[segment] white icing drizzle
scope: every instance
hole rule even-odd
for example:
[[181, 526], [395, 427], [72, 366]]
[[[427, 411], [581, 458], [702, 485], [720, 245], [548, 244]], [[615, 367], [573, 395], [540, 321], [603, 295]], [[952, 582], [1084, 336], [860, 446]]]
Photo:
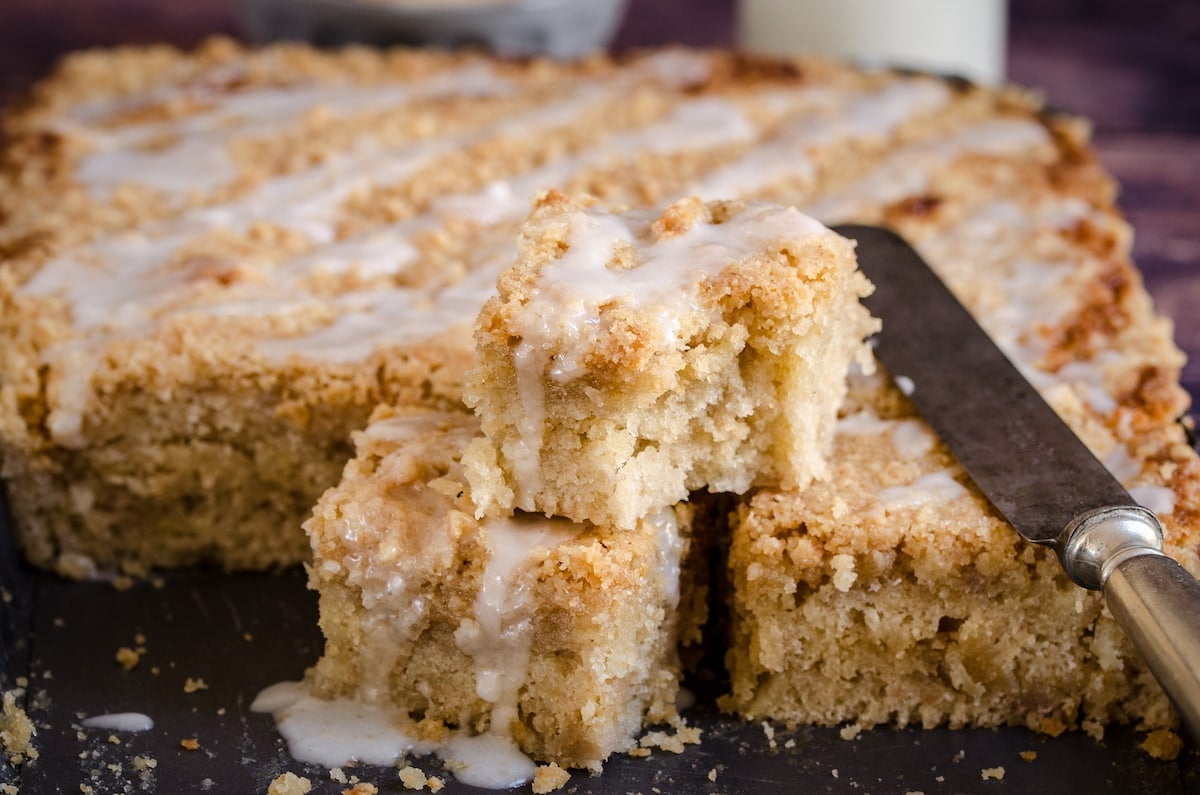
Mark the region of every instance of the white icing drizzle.
[[540, 459], [544, 438], [546, 417], [545, 390], [542, 380], [549, 362], [549, 355], [546, 347], [535, 340], [522, 340], [512, 351], [516, 376], [517, 394], [522, 410], [517, 426], [518, 435], [512, 442], [506, 442], [504, 452], [513, 469], [516, 504], [527, 510], [534, 510], [536, 496], [544, 486], [541, 470]]
[[472, 737], [458, 731], [441, 743], [419, 741], [403, 728], [410, 725], [404, 716], [387, 706], [348, 699], [321, 699], [312, 695], [307, 682], [280, 682], [263, 690], [250, 706], [252, 711], [272, 714], [293, 758], [302, 762], [321, 765], [331, 769], [357, 763], [391, 767], [408, 754], [422, 755], [435, 754], [442, 758], [458, 780], [469, 785], [489, 789], [508, 789], [528, 783], [536, 773], [536, 765], [509, 741], [486, 734]]
[[374, 704], [346, 699], [326, 700], [311, 695], [309, 685], [304, 682], [281, 682], [267, 688], [258, 695], [251, 705], [251, 711], [271, 713], [292, 757], [300, 761], [333, 768], [356, 762], [388, 767], [408, 752], [427, 753], [433, 750], [431, 746], [419, 743], [400, 728], [402, 724], [390, 709]]
[[138, 732], [148, 731], [154, 728], [153, 719], [143, 713], [133, 712], [124, 712], [92, 716], [81, 721], [81, 726], [90, 729], [101, 729], [113, 731]]
[[897, 453], [903, 458], [911, 460], [921, 458], [931, 450], [936, 442], [936, 438], [932, 431], [924, 424], [915, 420], [902, 420], [894, 423], [890, 431], [892, 444]]
[[[64, 257], [46, 264], [22, 289], [34, 295], [61, 295], [71, 305], [76, 322], [88, 328], [104, 323], [119, 325], [121, 312], [127, 310], [141, 320], [165, 302], [157, 297], [188, 284], [189, 273], [168, 267], [171, 257], [193, 236], [221, 229], [241, 233], [262, 222], [303, 234], [316, 244], [334, 244], [336, 210], [347, 198], [374, 185], [384, 185], [402, 181], [441, 157], [471, 142], [493, 137], [523, 137], [552, 126], [567, 124], [583, 109], [606, 95], [590, 84], [584, 86], [568, 99], [505, 119], [479, 131], [387, 148], [375, 141], [359, 141], [351, 151], [337, 154], [313, 168], [276, 177], [245, 196], [228, 203], [191, 210], [170, 221], [150, 226], [146, 231], [103, 239], [91, 245], [81, 256]], [[339, 241], [328, 256], [304, 256], [278, 269], [271, 290], [293, 288], [319, 266], [347, 253], [357, 243], [376, 253], [382, 247], [394, 248], [400, 239], [411, 252], [410, 234], [436, 225], [436, 217], [428, 217], [393, 228], [367, 232], [362, 240]], [[378, 269], [394, 274], [398, 266], [393, 263]], [[412, 255], [394, 254], [401, 266]], [[90, 270], [94, 272], [94, 278], [79, 278]], [[93, 260], [99, 267], [88, 267]]]
[[[439, 426], [439, 420], [447, 416], [440, 413], [420, 411], [409, 414], [401, 414], [372, 422], [360, 433], [364, 438], [395, 443], [410, 443], [422, 437]], [[443, 433], [438, 442], [446, 450], [461, 451], [478, 432], [475, 422], [463, 422], [442, 429]]]
[[[699, 222], [682, 234], [654, 240], [651, 226], [656, 217], [653, 212], [633, 211], [620, 215], [581, 209], [567, 218], [570, 229], [568, 248], [559, 260], [545, 268], [529, 302], [522, 309], [516, 322], [523, 338], [537, 344], [566, 339], [586, 342], [585, 335], [596, 326], [600, 306], [615, 302], [659, 313], [661, 345], [677, 343], [675, 317], [699, 310], [698, 287], [731, 265], [779, 241], [807, 236], [831, 234], [827, 229], [794, 209], [753, 202], [742, 211], [722, 224]], [[621, 244], [635, 247], [637, 263], [629, 268], [608, 267]], [[565, 381], [578, 369], [567, 355], [555, 365]]]
[[678, 607], [680, 596], [683, 555], [685, 540], [680, 532], [677, 516], [672, 508], [665, 508], [642, 520], [655, 529], [657, 542], [656, 565], [659, 578], [663, 585], [668, 608], [672, 612]]
[[1130, 455], [1125, 445], [1117, 442], [1103, 458], [1102, 462], [1112, 475], [1123, 484], [1127, 484], [1142, 473], [1142, 463]]
[[537, 768], [536, 764], [519, 750], [510, 738], [504, 738], [489, 734], [474, 735], [454, 734], [438, 752], [447, 762], [456, 779], [467, 785], [490, 789], [509, 789], [524, 785], [533, 779]]
[[51, 409], [46, 419], [46, 426], [52, 437], [66, 448], [82, 447], [85, 443], [82, 424], [84, 413], [91, 395], [88, 385], [95, 363], [94, 355], [83, 341], [73, 341], [48, 348], [43, 353], [43, 359], [54, 364], [60, 371], [60, 377], [47, 382], [47, 402]]
[[[316, 272], [338, 273], [353, 264], [364, 274], [400, 274], [417, 256], [410, 239], [450, 215], [466, 216], [486, 225], [512, 221], [524, 214], [534, 193], [550, 185], [563, 183], [585, 169], [651, 149], [664, 153], [752, 140], [754, 128], [734, 103], [709, 97], [681, 102], [665, 119], [633, 132], [618, 134], [588, 152], [552, 163], [504, 183], [495, 183], [472, 195], [441, 197], [428, 214], [336, 242], [334, 220], [337, 209], [354, 192], [404, 179], [468, 140], [498, 134], [518, 137], [533, 134], [543, 125], [564, 124], [620, 86], [604, 89], [584, 84], [570, 99], [508, 119], [472, 136], [419, 142], [392, 151], [368, 141], [311, 169], [275, 178], [248, 195], [231, 203], [198, 209], [140, 232], [111, 237], [93, 243], [89, 248], [48, 262], [22, 289], [32, 295], [59, 295], [71, 308], [76, 325], [84, 329], [105, 329], [111, 336], [90, 334], [87, 342], [47, 352], [46, 361], [58, 372], [63, 402], [52, 402], [50, 427], [56, 441], [65, 446], [83, 446], [82, 417], [99, 351], [113, 338], [147, 334], [172, 313], [188, 312], [224, 316], [278, 314], [319, 306], [335, 309], [337, 320], [311, 335], [259, 341], [260, 352], [277, 361], [293, 355], [336, 363], [363, 360], [379, 347], [416, 342], [470, 323], [494, 288], [495, 279], [516, 253], [511, 246], [487, 254], [467, 281], [430, 298], [425, 291], [399, 287], [318, 300], [306, 295], [304, 282]], [[217, 297], [195, 297], [192, 272], [169, 264], [192, 236], [219, 229], [245, 233], [254, 223], [268, 223], [300, 233], [320, 245], [312, 252], [259, 271], [264, 280], [227, 289]]]
[[936, 442], [936, 438], [932, 431], [922, 422], [914, 419], [888, 420], [879, 419], [871, 410], [863, 410], [839, 419], [835, 427], [835, 434], [861, 435], [882, 437], [886, 434], [889, 438], [894, 449], [901, 458], [912, 460], [921, 458], [931, 450]]
[[490, 552], [475, 605], [474, 621], [464, 622], [456, 632], [455, 639], [459, 648], [472, 657], [475, 663], [477, 696], [493, 705], [489, 731], [495, 737], [511, 741], [511, 726], [518, 718], [517, 706], [520, 688], [525, 682], [530, 651], [532, 615], [529, 602], [532, 583], [525, 575], [529, 555], [537, 548], [550, 548], [576, 537], [583, 527], [565, 520], [528, 515], [490, 520], [483, 523]]
[[881, 435], [889, 431], [894, 425], [893, 421], [880, 419], [872, 410], [866, 409], [839, 418], [835, 426], [835, 434], [872, 435]]
[[953, 476], [950, 470], [940, 470], [920, 476], [909, 485], [888, 487], [879, 491], [879, 504], [889, 509], [918, 507], [926, 504], [950, 501], [967, 495], [967, 491]]
[[[532, 337], [538, 335], [536, 324], [552, 319], [577, 334], [599, 313], [598, 305], [614, 300], [642, 309], [664, 308], [674, 314], [697, 310], [696, 288], [735, 262], [780, 241], [831, 232], [794, 208], [779, 208], [771, 204], [753, 203], [724, 223], [698, 222], [684, 233], [654, 240], [651, 226], [657, 216], [651, 211], [636, 210], [620, 215], [580, 209], [568, 217], [570, 229], [568, 248], [558, 260], [544, 270], [528, 305], [522, 309], [521, 322]], [[636, 266], [626, 269], [608, 267], [619, 244], [636, 246]], [[673, 340], [672, 324], [665, 321], [661, 339]]]
[[1175, 492], [1168, 487], [1152, 485], [1131, 486], [1129, 492], [1136, 502], [1152, 511], [1161, 517], [1173, 514], [1175, 506]]
[[1047, 148], [1051, 143], [1049, 135], [1042, 126], [1032, 121], [999, 119], [982, 122], [959, 130], [946, 136], [901, 147], [895, 150], [867, 174], [839, 191], [826, 194], [804, 208], [805, 212], [829, 224], [848, 221], [867, 214], [868, 208], [889, 204], [927, 191], [930, 175], [968, 153], [1001, 156], [1030, 149]]
[[[361, 86], [343, 82], [248, 89], [219, 93], [208, 90], [198, 99], [211, 105], [180, 119], [125, 124], [111, 131], [91, 126], [123, 108], [114, 103], [111, 113], [95, 106], [88, 108], [87, 119], [76, 116], [59, 125], [61, 129], [84, 137], [93, 150], [81, 159], [75, 176], [94, 194], [101, 198], [136, 174], [138, 183], [159, 190], [169, 196], [206, 193], [233, 180], [237, 175], [226, 148], [233, 139], [268, 136], [286, 130], [317, 107], [341, 116], [372, 110], [395, 109], [420, 99], [454, 95], [483, 97], [510, 94], [514, 84], [479, 62], [411, 82]], [[167, 145], [155, 146], [155, 142], [165, 140]]]
[[1087, 361], [1071, 361], [1052, 373], [1038, 366], [1048, 350], [1048, 339], [1039, 331], [1065, 322], [1076, 311], [1082, 291], [1071, 286], [1072, 279], [1090, 278], [1069, 255], [1063, 260], [1031, 260], [1022, 255], [1031, 236], [1044, 229], [1067, 229], [1087, 218], [1104, 225], [1104, 215], [1075, 198], [1051, 197], [1031, 206], [1019, 205], [1003, 199], [986, 203], [936, 237], [918, 242], [918, 249], [953, 287], [960, 276], [966, 282], [984, 266], [998, 274], [986, 293], [963, 297], [985, 329], [1029, 381], [1045, 395], [1064, 387], [1077, 394], [1099, 414], [1110, 414], [1117, 406], [1107, 383], [1106, 369], [1122, 365], [1121, 355], [1113, 351], [1102, 351]]
[[[706, 145], [742, 142], [752, 135], [752, 127], [736, 105], [723, 100], [702, 99], [681, 103], [664, 119], [635, 132], [619, 134], [581, 155], [564, 158], [508, 181], [492, 183], [475, 194], [451, 195], [438, 199], [429, 214], [372, 232], [381, 246], [409, 239], [416, 232], [435, 225], [436, 219], [454, 216], [469, 218], [485, 226], [514, 221], [525, 213], [534, 194], [548, 186], [564, 184], [577, 173], [620, 157], [628, 157], [653, 145], [666, 152], [668, 145], [681, 151]], [[337, 297], [333, 302], [339, 309], [338, 318], [331, 326], [308, 336], [262, 341], [259, 347], [268, 358], [279, 359], [292, 355], [324, 361], [352, 361], [362, 359], [377, 347], [424, 339], [444, 332], [451, 326], [470, 323], [494, 289], [495, 279], [515, 258], [515, 246], [509, 245], [485, 254], [465, 282], [447, 288], [426, 301], [417, 301], [406, 288], [360, 296], [358, 303], [346, 307], [340, 302], [351, 297]], [[401, 265], [410, 254], [397, 255], [393, 249], [394, 263]], [[353, 245], [353, 239], [340, 245]]]
[[487, 226], [519, 218], [527, 212], [532, 197], [539, 191], [551, 187], [564, 185], [581, 172], [635, 156], [642, 151], [668, 154], [752, 142], [756, 134], [754, 126], [737, 105], [725, 99], [708, 97], [680, 102], [662, 119], [637, 130], [616, 134], [585, 152], [555, 161], [507, 181], [492, 183], [476, 194], [444, 197], [435, 204], [437, 213], [474, 218]]
[[1162, 516], [1167, 516], [1174, 512], [1175, 502], [1175, 494], [1172, 488], [1151, 484], [1139, 484], [1135, 482], [1141, 475], [1143, 470], [1143, 464], [1132, 456], [1124, 444], [1117, 441], [1103, 458], [1102, 462], [1112, 475], [1125, 486], [1136, 502]]
[[[444, 571], [453, 567], [455, 547], [446, 531], [454, 505], [451, 498], [407, 476], [388, 487], [405, 495], [408, 507], [406, 523], [364, 548], [360, 536], [368, 530], [364, 524], [379, 520], [360, 513], [361, 505], [347, 506], [340, 521], [327, 524], [321, 543], [337, 543], [345, 549], [342, 559], [324, 557], [318, 565], [323, 577], [343, 576], [346, 587], [356, 590], [366, 613], [357, 698], [370, 704], [388, 697], [390, 677], [405, 645], [411, 643], [429, 608], [421, 587], [430, 571]], [[443, 460], [450, 470], [464, 446], [479, 430], [473, 417], [424, 412], [394, 417], [374, 423], [354, 438], [361, 454], [372, 442], [387, 441], [404, 448], [403, 455], [425, 460]]]
[[773, 139], [754, 148], [739, 160], [704, 177], [695, 187], [695, 193], [706, 200], [748, 195], [785, 180], [809, 183], [816, 177], [810, 151], [840, 141], [887, 136], [903, 122], [921, 113], [935, 110], [948, 102], [949, 92], [940, 82], [916, 81], [894, 84], [867, 96], [845, 95], [840, 106], [834, 105], [834, 116], [804, 113], [787, 123]]

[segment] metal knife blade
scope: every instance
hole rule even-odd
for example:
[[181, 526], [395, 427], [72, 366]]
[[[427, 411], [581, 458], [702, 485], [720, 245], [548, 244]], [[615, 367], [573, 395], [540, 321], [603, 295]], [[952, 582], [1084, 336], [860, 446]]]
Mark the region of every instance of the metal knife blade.
[[1162, 554], [1162, 527], [1153, 513], [1139, 506], [1010, 361], [914, 249], [889, 229], [860, 225], [840, 225], [833, 230], [857, 241], [858, 264], [877, 289], [864, 303], [884, 324], [876, 340], [876, 353], [920, 413], [999, 512], [1030, 542], [1053, 547], [1069, 576], [1083, 587], [1103, 590], [1111, 610], [1175, 704], [1188, 730], [1200, 740], [1200, 584], [1174, 560]]

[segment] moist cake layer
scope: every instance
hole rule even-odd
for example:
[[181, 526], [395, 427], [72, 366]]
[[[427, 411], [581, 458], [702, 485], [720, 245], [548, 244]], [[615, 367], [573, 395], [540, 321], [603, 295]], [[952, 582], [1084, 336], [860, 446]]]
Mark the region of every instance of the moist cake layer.
[[858, 301], [870, 287], [855, 265], [852, 244], [794, 209], [765, 203], [680, 201], [660, 211], [610, 212], [588, 201], [545, 195], [521, 229], [517, 264], [499, 277], [499, 294], [485, 305], [476, 327], [476, 367], [468, 373], [466, 399], [480, 417], [486, 440], [475, 442], [463, 461], [480, 512], [506, 515], [514, 508], [625, 528], [698, 490], [742, 493], [755, 484], [801, 485], [822, 474], [834, 416], [843, 396], [850, 363], [871, 364], [862, 340], [878, 327]]
[[[866, 728], [881, 723], [963, 726], [1022, 725], [1052, 734], [1082, 725], [1094, 732], [1109, 722], [1133, 722], [1144, 728], [1171, 726], [1175, 720], [1167, 699], [1107, 611], [1099, 594], [1082, 590], [1064, 577], [1052, 550], [1027, 544], [997, 515], [944, 448], [897, 394], [889, 406], [876, 399], [839, 421], [832, 479], [793, 493], [765, 489], [741, 507], [733, 526], [729, 567], [734, 589], [734, 633], [728, 654], [733, 688], [723, 705], [749, 718], [769, 717], [791, 723], [832, 725], [850, 721]], [[1138, 469], [1105, 429], [1077, 414], [1093, 447], [1119, 463], [1133, 494], [1169, 520], [1179, 509], [1157, 466]], [[1197, 573], [1196, 549], [1175, 530], [1166, 550]]]
[[478, 422], [470, 414], [381, 408], [357, 438], [358, 454], [347, 466], [341, 482], [321, 499], [306, 525], [312, 544], [311, 585], [320, 592], [321, 626], [327, 640], [325, 653], [309, 675], [313, 694], [323, 699], [347, 699], [386, 709], [419, 740], [444, 742], [448, 733], [491, 736], [541, 760], [574, 767], [597, 765], [613, 752], [631, 748], [642, 724], [676, 719], [675, 702], [680, 672], [676, 644], [695, 644], [704, 614], [705, 589], [689, 571], [704, 561], [688, 559], [694, 508], [688, 504], [658, 512], [626, 531], [530, 515], [478, 520], [458, 460], [469, 439], [478, 435]]

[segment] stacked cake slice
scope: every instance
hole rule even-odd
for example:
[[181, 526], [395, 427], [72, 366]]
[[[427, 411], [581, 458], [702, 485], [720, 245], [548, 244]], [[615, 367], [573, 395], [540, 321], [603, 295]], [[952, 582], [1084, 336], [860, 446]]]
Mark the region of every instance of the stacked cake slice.
[[802, 485], [825, 473], [825, 457], [850, 362], [870, 363], [864, 340], [877, 327], [859, 302], [870, 286], [855, 266], [852, 244], [794, 209], [757, 203], [681, 201], [664, 210], [613, 214], [553, 194], [542, 199], [522, 230], [517, 265], [500, 277], [499, 295], [485, 305], [477, 326], [477, 365], [468, 375], [466, 399], [480, 415], [486, 439], [473, 444], [465, 466], [481, 512], [523, 510], [631, 527], [652, 511], [680, 502], [696, 490], [742, 493], [755, 484]]
[[875, 326], [858, 300], [870, 286], [855, 267], [851, 244], [795, 210], [765, 204], [680, 202], [661, 212], [615, 212], [553, 193], [541, 198], [522, 231], [516, 265], [500, 277], [500, 293], [480, 315], [478, 364], [469, 376], [482, 425], [468, 413], [381, 409], [357, 439], [358, 452], [339, 485], [324, 495], [306, 526], [313, 546], [312, 583], [319, 591], [326, 652], [309, 677], [319, 697], [389, 705], [412, 733], [462, 764], [454, 745], [482, 735], [563, 766], [597, 766], [613, 752], [631, 748], [645, 723], [676, 721], [680, 644], [697, 644], [707, 609], [707, 559], [712, 524], [704, 496], [687, 503], [688, 490], [744, 491], [754, 483], [807, 482], [820, 472], [851, 362], [864, 359], [864, 338]]

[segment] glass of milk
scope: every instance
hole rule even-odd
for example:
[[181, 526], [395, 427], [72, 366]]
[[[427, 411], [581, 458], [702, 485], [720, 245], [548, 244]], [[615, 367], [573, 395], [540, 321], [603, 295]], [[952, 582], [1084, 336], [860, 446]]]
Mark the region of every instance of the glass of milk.
[[963, 76], [982, 83], [995, 84], [1004, 80], [1007, 12], [1006, 0], [740, 0], [738, 16], [738, 45], [748, 52], [778, 55], [812, 52], [853, 59], [867, 66], [897, 66]]

